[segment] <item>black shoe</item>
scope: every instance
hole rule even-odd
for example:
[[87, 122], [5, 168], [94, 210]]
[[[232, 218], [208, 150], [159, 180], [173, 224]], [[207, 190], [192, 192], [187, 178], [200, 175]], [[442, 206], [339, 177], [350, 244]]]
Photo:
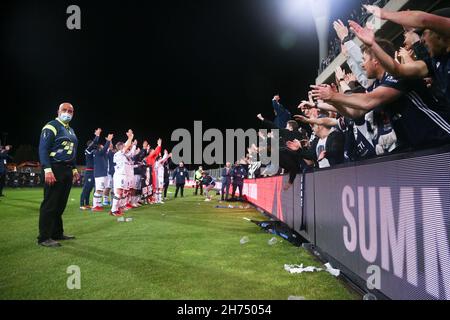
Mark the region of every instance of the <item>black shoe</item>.
[[64, 235], [60, 238], [54, 238], [54, 240], [62, 241], [67, 240], [72, 240], [76, 239], [76, 237], [71, 235]]
[[48, 239], [48, 240], [41, 242], [40, 242], [37, 244], [45, 247], [59, 247], [62, 245], [56, 241], [55, 241], [52, 239]]

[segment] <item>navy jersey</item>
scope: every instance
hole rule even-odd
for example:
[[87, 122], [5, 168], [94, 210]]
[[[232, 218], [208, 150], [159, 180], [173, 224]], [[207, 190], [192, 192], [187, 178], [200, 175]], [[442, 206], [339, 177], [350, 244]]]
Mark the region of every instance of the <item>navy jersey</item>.
[[109, 146], [111, 142], [107, 141], [102, 150], [96, 149], [98, 150], [94, 150], [93, 154], [94, 160], [94, 177], [106, 177], [108, 174], [108, 159], [107, 154]]
[[95, 136], [94, 140], [92, 142], [85, 150], [85, 161], [86, 169], [91, 170], [95, 169], [94, 168], [94, 151], [97, 147], [99, 138], [98, 136]]
[[450, 109], [446, 106], [441, 104], [435, 100], [427, 89], [422, 80], [418, 79], [397, 79], [386, 72], [381, 81], [377, 80], [367, 91], [371, 91], [381, 86], [392, 88], [404, 94], [394, 102], [387, 105], [385, 109], [390, 115], [394, 130], [403, 146], [416, 148], [430, 146], [439, 145], [450, 141]]
[[146, 172], [146, 163], [144, 160], [148, 155], [148, 151], [144, 149], [141, 149], [139, 153], [133, 157], [134, 165], [135, 163], [134, 170], [134, 175], [139, 175], [144, 176]]
[[112, 150], [108, 150], [107, 154], [108, 160], [108, 174], [112, 176], [114, 175], [115, 169], [114, 156], [115, 152]]
[[49, 122], [44, 126], [41, 132], [39, 147], [39, 156], [40, 162], [45, 172], [51, 171], [51, 164], [58, 163], [64, 163], [71, 164], [75, 170], [76, 158], [76, 153], [78, 144], [78, 140], [73, 129], [67, 124], [66, 124], [57, 118]]
[[7, 172], [7, 162], [11, 160], [12, 158], [9, 156], [8, 151], [5, 150], [3, 151], [4, 150], [0, 151], [0, 174]]
[[344, 161], [356, 161], [372, 157], [376, 155], [373, 140], [374, 134], [372, 125], [367, 118], [369, 117], [363, 117], [355, 120], [344, 117], [338, 118], [338, 130], [343, 132], [345, 140], [344, 143]]
[[437, 100], [442, 100], [450, 109], [450, 53], [445, 53], [447, 54], [437, 57], [427, 57], [423, 59], [427, 66], [429, 71], [429, 75], [433, 80], [432, 87], [431, 87], [433, 95]]
[[210, 185], [215, 186], [215, 181], [213, 177], [212, 179], [212, 177], [208, 175], [204, 177], [203, 176], [202, 183], [204, 186], [208, 186]]
[[175, 180], [175, 183], [178, 184], [184, 184], [187, 178], [188, 180], [189, 178], [189, 174], [188, 170], [184, 167], [177, 167], [173, 172], [172, 177], [173, 175], [173, 180]]
[[232, 169], [231, 175], [233, 179], [233, 183], [243, 183], [243, 181], [246, 177], [247, 176], [247, 172], [245, 168], [241, 165], [237, 166]]

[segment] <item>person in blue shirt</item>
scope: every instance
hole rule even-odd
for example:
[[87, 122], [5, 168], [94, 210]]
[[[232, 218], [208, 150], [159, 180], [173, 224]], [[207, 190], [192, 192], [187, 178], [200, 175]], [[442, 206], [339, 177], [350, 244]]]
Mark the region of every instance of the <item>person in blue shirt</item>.
[[239, 196], [238, 200], [242, 200], [242, 191], [244, 180], [247, 176], [247, 172], [243, 165], [236, 163], [235, 167], [233, 169], [231, 174], [232, 178], [232, 199], [236, 201], [235, 194], [237, 189], [239, 189]]
[[94, 165], [95, 191], [93, 201], [93, 206], [92, 211], [97, 212], [103, 211], [103, 205], [102, 201], [106, 187], [107, 178], [108, 172], [108, 158], [107, 153], [113, 137], [113, 134], [108, 134], [105, 145], [99, 144], [97, 148], [93, 151]]
[[[231, 175], [232, 173], [231, 164], [232, 163], [228, 162], [226, 163], [226, 167], [222, 169], [222, 175], [221, 173], [222, 178], [221, 195], [221, 201], [227, 201], [229, 196], [229, 188], [231, 184]], [[226, 194], [225, 198], [224, 199], [224, 194]]]
[[58, 247], [62, 245], [56, 240], [70, 240], [76, 237], [64, 234], [62, 215], [66, 207], [72, 184], [78, 180], [79, 176], [76, 166], [76, 155], [78, 144], [78, 140], [73, 129], [69, 125], [74, 113], [74, 107], [69, 103], [63, 103], [59, 106], [58, 113], [58, 117], [45, 125], [41, 131], [39, 147], [39, 157], [41, 165], [44, 171], [45, 182], [44, 189], [44, 198], [40, 207], [38, 244], [45, 247]]
[[96, 147], [97, 148], [101, 131], [101, 129], [97, 129], [95, 132], [95, 136], [94, 140], [89, 140], [87, 143], [87, 147], [85, 150], [85, 171], [84, 175], [82, 192], [80, 198], [80, 210], [85, 210], [90, 209], [90, 195], [95, 185], [94, 178], [94, 158], [93, 154]]
[[278, 94], [273, 97], [272, 104], [274, 111], [276, 117], [275, 118], [273, 122], [278, 129], [284, 129], [286, 126], [288, 121], [291, 120], [291, 113], [278, 101], [280, 101], [280, 97]]
[[6, 180], [7, 168], [6, 166], [8, 161], [11, 161], [12, 159], [8, 153], [10, 150], [11, 146], [5, 146], [2, 150], [0, 146], [0, 197], [3, 197], [3, 189], [5, 185]]
[[184, 163], [180, 162], [178, 167], [174, 170], [172, 175], [173, 179], [174, 180], [176, 185], [175, 198], [177, 198], [178, 192], [180, 189], [180, 193], [181, 197], [183, 197], [184, 187], [186, 180], [189, 176], [189, 174], [188, 170], [184, 167]]

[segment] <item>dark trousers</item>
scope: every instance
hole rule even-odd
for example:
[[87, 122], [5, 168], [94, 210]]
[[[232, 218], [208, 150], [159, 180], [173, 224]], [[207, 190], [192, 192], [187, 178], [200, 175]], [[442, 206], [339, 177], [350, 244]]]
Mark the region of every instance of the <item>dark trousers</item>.
[[4, 194], [3, 193], [3, 189], [5, 185], [6, 181], [6, 172], [2, 173], [0, 173], [0, 195]]
[[64, 233], [63, 226], [62, 215], [65, 209], [72, 185], [72, 181], [73, 175], [71, 166], [57, 164], [52, 166], [52, 171], [57, 181], [52, 187], [45, 183], [44, 190], [44, 198], [40, 208], [39, 227], [39, 231], [38, 242], [42, 242], [50, 239], [58, 239], [62, 237]]
[[221, 192], [221, 200], [224, 200], [224, 194], [226, 194], [225, 200], [227, 200], [229, 196], [229, 191], [230, 183], [222, 183]]
[[180, 191], [181, 197], [183, 197], [183, 195], [185, 183], [177, 183], [176, 186], [175, 198], [177, 197], [178, 193], [179, 189]]
[[296, 177], [296, 176], [300, 171], [300, 169], [301, 159], [293, 152], [285, 150], [280, 150], [279, 157], [280, 167], [284, 169], [289, 172], [289, 183], [293, 183]]
[[82, 192], [80, 198], [80, 206], [88, 206], [90, 202], [90, 195], [95, 185], [94, 171], [85, 171], [83, 189], [82, 187]]
[[169, 185], [169, 181], [165, 181], [167, 182], [164, 182], [163, 191], [164, 189], [164, 198], [168, 197], [167, 196], [167, 192]]
[[242, 194], [243, 182], [238, 182], [240, 183], [233, 183], [232, 186], [232, 198], [235, 198], [235, 193], [237, 188], [239, 188], [239, 198], [242, 198]]
[[198, 193], [198, 188], [200, 188], [200, 195], [203, 195], [203, 185], [201, 181], [199, 182], [200, 181], [196, 181], [195, 193], [193, 194], [197, 195]]

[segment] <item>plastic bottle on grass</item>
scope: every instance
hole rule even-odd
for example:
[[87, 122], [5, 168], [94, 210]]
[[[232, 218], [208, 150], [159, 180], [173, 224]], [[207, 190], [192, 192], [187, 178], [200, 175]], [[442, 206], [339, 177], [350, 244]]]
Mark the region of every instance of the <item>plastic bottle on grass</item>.
[[272, 238], [268, 240], [268, 244], [270, 245], [273, 245], [277, 243], [278, 241], [276, 237], [272, 237]]
[[246, 236], [245, 236], [241, 238], [240, 243], [241, 244], [245, 244], [249, 242], [249, 238]]

